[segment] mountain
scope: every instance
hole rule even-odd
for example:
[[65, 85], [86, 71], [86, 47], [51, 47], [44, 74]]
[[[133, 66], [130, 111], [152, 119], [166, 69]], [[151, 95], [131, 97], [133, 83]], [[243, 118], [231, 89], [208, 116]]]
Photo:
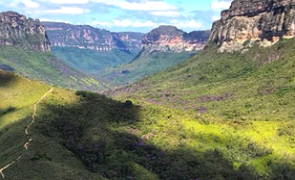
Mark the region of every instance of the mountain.
[[[0, 72], [0, 177], [10, 180], [19, 179], [27, 180], [32, 179], [85, 179], [89, 180], [108, 179], [185, 180], [193, 179], [207, 180], [292, 180], [295, 176], [295, 126], [294, 122], [295, 114], [295, 59], [295, 38], [287, 40], [283, 39], [269, 47], [255, 46], [242, 53], [242, 49], [234, 53], [221, 52], [216, 44], [211, 44], [188, 60], [127, 87], [109, 93], [112, 97], [81, 91], [76, 92], [58, 88], [36, 81], [31, 80], [6, 72]], [[258, 0], [251, 0], [247, 6], [260, 7], [255, 4]], [[242, 2], [236, 0], [232, 3]]]
[[0, 14], [0, 35], [1, 39], [0, 50], [0, 69], [16, 72], [32, 79], [38, 79], [49, 83], [64, 87], [78, 89], [98, 90], [104, 86], [93, 78], [82, 73], [70, 67], [54, 56], [50, 52], [50, 44], [44, 27], [38, 20], [34, 20], [14, 12], [5, 12]]
[[170, 51], [173, 52], [182, 52], [189, 51], [187, 52], [196, 51], [203, 49], [207, 41], [210, 34], [210, 31], [203, 31], [187, 33], [173, 26], [161, 26], [155, 29], [154, 29], [146, 35], [144, 36], [143, 41], [143, 45], [145, 53], [150, 53], [155, 51], [166, 52]]
[[295, 2], [292, 0], [238, 0], [233, 2], [229, 10], [226, 10], [221, 13], [221, 19], [214, 23], [209, 41], [210, 41], [218, 46], [220, 52], [228, 51], [232, 52], [233, 51], [244, 49], [246, 50], [256, 44], [266, 47], [271, 45], [277, 42], [281, 39], [293, 38], [295, 35], [295, 25], [294, 21], [295, 11], [294, 12]]
[[0, 45], [2, 46], [6, 45], [7, 46], [18, 46], [23, 48], [32, 49], [43, 52], [50, 52], [50, 44], [46, 34], [44, 26], [39, 22], [41, 21], [31, 19], [19, 14], [14, 12], [9, 11], [7, 12], [0, 13]]
[[65, 23], [51, 22], [42, 22], [44, 25], [48, 34], [48, 36], [53, 47], [74, 47], [82, 49], [89, 49], [99, 51], [110, 51], [116, 49], [127, 51], [137, 49], [141, 49], [141, 42], [143, 34], [141, 33], [125, 32], [127, 33], [116, 33], [86, 25], [74, 25]]
[[131, 84], [145, 77], [161, 71], [173, 66], [187, 59], [198, 51], [204, 48], [210, 35], [210, 31], [196, 31], [189, 33], [187, 33], [173, 26], [161, 26], [155, 29], [154, 29], [143, 37], [143, 41], [142, 42], [143, 48], [136, 58], [129, 63], [113, 68], [107, 69], [103, 74], [103, 79], [108, 82], [113, 86], [122, 86], [127, 84]]
[[[295, 152], [295, 143], [292, 139], [295, 131], [294, 117], [295, 113], [294, 107], [295, 97], [294, 93], [295, 87], [295, 72], [294, 68], [295, 64], [295, 39], [279, 41], [276, 45], [266, 48], [254, 47], [243, 53], [220, 53], [215, 49], [209, 48], [200, 52], [189, 60], [169, 69], [134, 84], [111, 93], [113, 97], [120, 99], [129, 99], [155, 108], [155, 114], [166, 108], [172, 108], [172, 111], [166, 110], [166, 115], [169, 119], [154, 116], [148, 121], [142, 124], [147, 129], [146, 133], [156, 135], [150, 139], [155, 144], [160, 144], [164, 147], [178, 150], [189, 148], [188, 152], [200, 153], [200, 160], [204, 155], [207, 163], [215, 162], [204, 170], [203, 164], [199, 167], [195, 164], [189, 164], [188, 169], [193, 167], [202, 174], [195, 175], [191, 170], [186, 179], [197, 177], [201, 179], [239, 179], [243, 180], [260, 179], [276, 179], [285, 180], [292, 179], [295, 174], [294, 158]], [[230, 168], [222, 169], [229, 164], [234, 166], [235, 171]], [[208, 153], [214, 151], [214, 155]], [[217, 159], [221, 156], [223, 160]]]
[[[236, 48], [230, 45], [241, 43], [243, 39], [235, 39], [233, 35], [249, 34], [253, 33], [251, 28], [246, 30], [238, 25], [251, 20], [257, 20], [257, 14], [252, 12], [264, 12], [260, 15], [266, 17], [271, 14], [278, 17], [281, 12], [288, 12], [293, 7], [291, 1], [267, 1], [279, 5], [285, 4], [287, 8], [282, 8], [274, 12], [272, 6], [265, 12], [266, 1], [261, 0], [234, 0], [230, 10], [224, 12], [231, 12], [233, 16], [225, 21], [223, 17], [213, 25], [211, 37], [229, 38], [227, 39], [216, 39], [208, 44], [207, 48], [183, 63], [164, 71], [129, 86], [110, 93], [114, 98], [123, 99], [129, 99], [155, 108], [155, 114], [163, 110], [171, 120], [166, 120], [159, 117], [150, 118], [150, 122], [145, 122], [141, 125], [146, 127], [153, 136], [149, 139], [155, 144], [175, 150], [186, 149], [190, 152], [201, 153], [200, 157], [207, 156], [207, 163], [214, 163], [207, 168], [193, 163], [187, 166], [188, 170], [192, 167], [199, 170], [199, 174], [195, 176], [192, 170], [185, 179], [221, 179], [239, 179], [243, 180], [260, 179], [277, 179], [284, 180], [293, 179], [295, 172], [295, 153], [294, 128], [295, 72], [295, 38], [286, 39], [284, 35], [275, 43], [268, 47], [257, 46], [264, 40], [259, 38], [256, 45], [250, 47]], [[263, 25], [274, 25], [272, 17], [256, 21]], [[294, 16], [286, 13], [280, 21], [283, 25], [285, 20], [294, 22]], [[229, 164], [234, 167], [234, 171], [229, 167], [227, 171], [222, 168]], [[238, 16], [243, 9], [248, 16]], [[275, 34], [277, 26], [273, 26], [271, 34]], [[244, 36], [252, 40], [252, 36]], [[231, 11], [235, 6], [237, 11]], [[208, 152], [215, 152], [211, 154], [206, 156]], [[221, 167], [221, 172], [216, 172]], [[172, 112], [166, 109], [171, 108]], [[217, 159], [221, 156], [222, 160]]]
[[45, 25], [52, 48], [53, 54], [64, 61], [67, 64], [76, 69], [88, 74], [95, 74], [99, 73], [105, 69], [129, 62], [136, 57], [142, 48], [142, 44], [141, 43], [143, 35], [142, 33], [130, 32], [122, 32], [118, 33], [112, 32], [102, 29], [95, 28], [87, 25], [73, 25], [65, 23], [47, 22], [41, 22]]

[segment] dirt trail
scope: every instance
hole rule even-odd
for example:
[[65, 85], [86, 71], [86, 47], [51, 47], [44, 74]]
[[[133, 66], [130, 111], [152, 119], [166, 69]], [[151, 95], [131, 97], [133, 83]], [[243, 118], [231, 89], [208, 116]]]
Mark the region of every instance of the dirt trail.
[[[27, 151], [31, 142], [33, 141], [32, 137], [30, 137], [29, 131], [32, 125], [34, 124], [36, 116], [37, 116], [37, 109], [39, 104], [55, 89], [53, 88], [52, 88], [48, 91], [34, 104], [33, 109], [33, 113], [31, 117], [31, 122], [27, 125], [25, 129], [25, 133], [27, 137], [27, 141], [24, 143], [23, 148]], [[0, 174], [3, 180], [4, 178], [5, 180], [5, 176], [4, 171], [20, 160], [23, 156], [23, 154], [22, 154], [16, 158], [16, 159], [4, 166], [5, 167], [0, 168]]]

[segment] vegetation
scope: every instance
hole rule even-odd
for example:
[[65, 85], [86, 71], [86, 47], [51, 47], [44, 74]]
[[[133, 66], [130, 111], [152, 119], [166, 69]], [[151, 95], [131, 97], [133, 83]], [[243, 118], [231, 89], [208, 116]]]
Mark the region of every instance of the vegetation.
[[[99, 84], [99, 82], [91, 77], [83, 74], [80, 72], [75, 70], [64, 64], [59, 60], [55, 57], [49, 53], [44, 53], [22, 49], [20, 48], [5, 46], [0, 46], [0, 63], [4, 70], [9, 69], [32, 79], [36, 79], [41, 80], [45, 82], [67, 88], [76, 89], [86, 89], [91, 90], [104, 89], [103, 84]], [[85, 83], [85, 81], [81, 81], [80, 79], [86, 80], [90, 83]]]
[[163, 52], [153, 52], [152, 54], [140, 55], [128, 64], [124, 64], [120, 66], [112, 68], [106, 69], [103, 73], [103, 79], [109, 83], [111, 87], [116, 87], [131, 84], [153, 74], [157, 73], [170, 67], [172, 67], [181, 62], [192, 56], [192, 53], [185, 52], [181, 53]]
[[33, 106], [50, 87], [46, 85], [5, 73], [1, 77], [0, 94], [5, 101], [0, 103], [0, 139], [1, 145], [0, 168], [22, 153], [24, 157], [4, 172], [8, 179], [170, 179], [180, 180], [195, 179], [234, 179], [251, 180], [255, 179], [288, 180], [295, 176], [295, 163], [294, 118], [295, 82], [294, 40], [285, 40], [269, 48], [255, 48], [244, 54], [217, 54], [214, 49], [208, 49], [176, 67], [155, 75], [127, 88], [118, 90], [112, 99], [102, 95], [82, 91], [74, 92], [56, 88], [53, 92], [38, 105], [37, 116], [30, 132], [33, 139], [27, 152], [21, 147], [26, 138], [24, 128], [30, 120]]
[[138, 52], [137, 51], [133, 52], [118, 50], [114, 50], [107, 52], [101, 52], [93, 50], [87, 49], [83, 49], [67, 47], [54, 47], [52, 50], [55, 55], [59, 58], [65, 61], [65, 63], [85, 73], [91, 74], [98, 73], [104, 70], [104, 69], [120, 65], [126, 63], [127, 63], [134, 59]]
[[[236, 53], [232, 54], [222, 53], [216, 53], [215, 49], [207, 49], [189, 60], [175, 67], [151, 77], [129, 87], [117, 91], [117, 96], [124, 99], [128, 98], [135, 99], [141, 102], [148, 102], [151, 106], [158, 107], [173, 108], [173, 112], [179, 110], [185, 112], [181, 117], [177, 118], [171, 113], [166, 114], [179, 124], [173, 128], [171, 120], [166, 122], [159, 118], [155, 118], [153, 123], [148, 123], [143, 126], [145, 129], [151, 126], [146, 132], [152, 132], [161, 127], [162, 136], [158, 134], [154, 140], [154, 144], [163, 144], [163, 147], [167, 147], [169, 143], [174, 142], [177, 147], [190, 147], [196, 152], [216, 151], [220, 152], [224, 158], [232, 164], [234, 169], [243, 171], [247, 169], [254, 179], [293, 179], [295, 171], [295, 147], [293, 134], [294, 128], [294, 118], [295, 110], [290, 107], [295, 107], [295, 86], [294, 82], [295, 72], [294, 39], [282, 41], [270, 48], [261, 48], [255, 47], [244, 54]], [[174, 135], [178, 138], [173, 139]]]

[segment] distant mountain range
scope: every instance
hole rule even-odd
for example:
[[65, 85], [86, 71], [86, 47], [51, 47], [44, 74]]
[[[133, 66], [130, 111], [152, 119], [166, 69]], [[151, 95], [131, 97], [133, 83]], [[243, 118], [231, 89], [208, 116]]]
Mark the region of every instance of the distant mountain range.
[[51, 54], [51, 49], [49, 40], [46, 33], [45, 27], [41, 24], [39, 20], [35, 20], [24, 16], [14, 12], [4, 12], [0, 14], [0, 69], [12, 71], [32, 79], [38, 79], [46, 82], [52, 84], [67, 88], [75, 89], [92, 90], [104, 89], [104, 85], [95, 79], [78, 70], [73, 68]]
[[126, 85], [149, 75], [153, 74], [177, 64], [191, 56], [191, 55], [204, 48], [210, 35], [210, 31], [196, 31], [187, 33], [173, 26], [161, 26], [146, 34], [134, 32], [111, 32], [106, 30], [93, 27], [86, 25], [73, 25], [65, 23], [47, 22], [42, 22], [45, 26], [51, 45], [53, 54], [62, 59], [70, 66], [83, 72], [94, 76], [109, 83], [110, 87]]
[[141, 42], [144, 35], [143, 33], [129, 32], [116, 33], [112, 32], [102, 29], [96, 28], [86, 25], [74, 25], [65, 23], [49, 22], [42, 22], [45, 26], [48, 36], [53, 47], [73, 47], [83, 49], [89, 49], [99, 51], [109, 51], [117, 49], [126, 51], [131, 50], [137, 49], [141, 49]]

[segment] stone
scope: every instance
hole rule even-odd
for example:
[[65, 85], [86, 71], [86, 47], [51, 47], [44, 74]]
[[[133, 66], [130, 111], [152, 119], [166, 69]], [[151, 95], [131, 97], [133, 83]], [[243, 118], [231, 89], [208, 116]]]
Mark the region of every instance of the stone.
[[50, 52], [50, 43], [48, 39], [46, 34], [45, 27], [41, 24], [39, 20], [34, 20], [30, 18], [26, 18], [26, 17], [15, 12], [10, 11], [6, 12], [0, 13], [0, 45], [5, 46], [18, 46], [24, 48], [30, 49], [43, 52]]
[[221, 19], [214, 23], [212, 29], [209, 39], [210, 44], [214, 44], [218, 46], [218, 52], [227, 52], [242, 51], [250, 48], [256, 44], [265, 47], [272, 45], [284, 38], [293, 38], [295, 35], [295, 0], [234, 0], [229, 9], [222, 12], [221, 15]]

